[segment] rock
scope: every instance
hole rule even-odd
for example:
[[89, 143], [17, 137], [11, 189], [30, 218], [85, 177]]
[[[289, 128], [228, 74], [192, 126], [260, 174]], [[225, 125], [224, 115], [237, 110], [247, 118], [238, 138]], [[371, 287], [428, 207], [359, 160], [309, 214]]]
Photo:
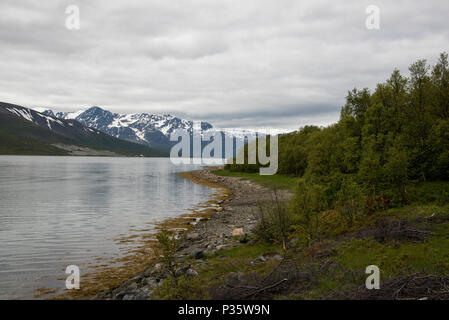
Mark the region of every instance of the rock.
[[268, 260], [263, 256], [264, 255], [260, 256], [255, 259], [250, 263], [252, 264], [257, 264], [262, 262], [266, 262]]
[[188, 222], [185, 222], [184, 225], [190, 225], [192, 223]]
[[142, 291], [140, 292], [136, 295], [135, 300], [149, 300], [149, 298], [150, 292]]
[[271, 260], [282, 260], [283, 258], [280, 254], [274, 253], [267, 253], [269, 254], [264, 254], [258, 257], [251, 262], [251, 264], [255, 264], [268, 261]]
[[209, 264], [207, 261], [203, 260], [196, 260], [194, 264], [195, 266], [199, 267], [204, 266]]
[[191, 233], [187, 235], [187, 239], [190, 240], [195, 240], [199, 238], [199, 234], [197, 233]]
[[194, 270], [189, 268], [186, 272], [185, 275], [188, 277], [196, 277], [198, 276], [198, 272]]
[[153, 279], [149, 277], [150, 278], [146, 278], [144, 281], [145, 286], [151, 287], [155, 287], [157, 283], [156, 280]]
[[247, 236], [245, 234], [245, 237], [241, 238], [239, 241], [240, 243], [245, 244], [249, 242], [249, 240]]
[[151, 268], [147, 268], [144, 272], [144, 274], [143, 272], [144, 277], [148, 277], [152, 274], [154, 269], [152, 268], [154, 267], [149, 267]]
[[127, 293], [123, 291], [118, 293], [117, 293], [115, 297], [116, 297], [116, 299], [120, 300], [124, 299], [123, 298], [126, 294]]
[[176, 276], [180, 276], [185, 275], [190, 268], [190, 266], [184, 266], [180, 268], [175, 271]]
[[256, 239], [252, 239], [248, 241], [247, 245], [253, 246], [254, 245], [258, 242], [257, 241]]
[[284, 258], [279, 254], [276, 254], [270, 257], [272, 258], [270, 259], [281, 260]]
[[202, 259], [200, 258], [204, 257], [204, 251], [202, 250], [196, 250], [191, 253], [190, 257], [194, 259]]
[[154, 265], [154, 270], [158, 270], [162, 269], [162, 263], [158, 263]]
[[236, 228], [238, 229], [234, 229], [232, 232], [232, 236], [234, 237], [243, 236], [245, 235], [245, 231], [244, 233], [243, 228]]
[[135, 300], [135, 296], [131, 294], [126, 294], [123, 298], [122, 300]]
[[138, 286], [137, 283], [134, 282], [130, 284], [127, 288], [127, 290], [131, 291], [137, 289]]
[[223, 211], [223, 207], [217, 207], [216, 210], [216, 212], [222, 212]]
[[216, 248], [217, 251], [219, 251], [224, 249], [228, 246], [224, 245], [218, 245]]

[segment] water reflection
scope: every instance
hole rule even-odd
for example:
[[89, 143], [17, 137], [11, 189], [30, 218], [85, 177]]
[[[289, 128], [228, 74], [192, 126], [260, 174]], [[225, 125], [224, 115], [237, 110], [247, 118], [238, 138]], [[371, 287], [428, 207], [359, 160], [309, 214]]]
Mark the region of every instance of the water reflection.
[[155, 222], [182, 214], [212, 194], [210, 189], [178, 177], [175, 172], [193, 170], [193, 166], [173, 166], [168, 159], [132, 158], [54, 157], [34, 157], [0, 156], [0, 299], [11, 298], [31, 298], [35, 287], [60, 287], [64, 283], [59, 279], [65, 277], [64, 270], [67, 265], [94, 262], [94, 258], [105, 254], [110, 256], [122, 254], [120, 249], [112, 239], [121, 235], [127, 235], [131, 228], [142, 226], [149, 222]]

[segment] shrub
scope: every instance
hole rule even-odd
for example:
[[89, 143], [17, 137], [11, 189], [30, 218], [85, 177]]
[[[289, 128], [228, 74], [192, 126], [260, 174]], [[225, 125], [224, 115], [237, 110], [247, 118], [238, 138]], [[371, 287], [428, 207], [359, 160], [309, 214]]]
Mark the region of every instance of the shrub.
[[176, 277], [170, 276], [162, 282], [160, 286], [155, 289], [151, 295], [151, 299], [160, 300], [194, 300], [205, 299], [207, 298], [207, 294], [201, 286], [201, 280], [197, 278]]
[[353, 178], [349, 177], [344, 179], [340, 189], [337, 194], [337, 198], [335, 208], [339, 214], [343, 217], [350, 223], [352, 223], [355, 216], [363, 213], [364, 205], [364, 196], [359, 185], [355, 182]]
[[286, 244], [288, 240], [288, 236], [290, 233], [292, 225], [292, 218], [286, 204], [286, 201], [281, 198], [277, 190], [275, 189], [272, 195], [273, 198], [271, 202], [258, 202], [258, 209], [256, 212], [256, 218], [258, 219], [258, 223], [254, 231], [257, 239], [268, 242], [282, 243], [284, 249], [286, 249]]
[[157, 235], [157, 239], [160, 245], [160, 254], [159, 254], [161, 262], [165, 271], [169, 272], [171, 276], [176, 277], [176, 272], [178, 265], [175, 255], [178, 249], [178, 241], [173, 233], [170, 232], [164, 229]]
[[327, 203], [325, 195], [325, 189], [321, 186], [307, 184], [304, 179], [299, 179], [297, 185], [294, 195], [290, 203], [289, 208], [293, 216], [295, 224], [295, 228], [299, 231], [299, 235], [305, 242], [309, 246], [312, 240], [318, 239], [320, 223], [320, 215], [323, 210], [327, 208]]

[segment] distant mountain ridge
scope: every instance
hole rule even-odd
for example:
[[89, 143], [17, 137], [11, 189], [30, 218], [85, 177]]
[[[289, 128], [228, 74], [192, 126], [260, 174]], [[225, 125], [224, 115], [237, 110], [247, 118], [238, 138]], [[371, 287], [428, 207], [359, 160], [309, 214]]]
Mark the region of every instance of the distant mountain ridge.
[[154, 148], [116, 138], [102, 132], [94, 128], [86, 126], [75, 120], [58, 118], [50, 114], [45, 114], [32, 109], [8, 103], [0, 102], [0, 154], [67, 154], [110, 155], [147, 156], [168, 156], [168, 149]]
[[169, 147], [174, 144], [170, 140], [170, 134], [176, 130], [184, 130], [192, 134], [194, 128], [200, 131], [201, 135], [209, 131], [219, 131], [229, 136], [233, 136], [237, 139], [246, 139], [251, 140], [256, 138], [257, 133], [256, 131], [241, 129], [235, 129], [228, 131], [221, 129], [216, 129], [212, 124], [203, 121], [198, 122], [182, 119], [172, 115], [163, 115], [143, 113], [123, 114], [114, 113], [96, 106], [87, 109], [75, 112], [55, 112], [50, 109], [39, 109], [43, 114], [66, 120], [70, 119], [75, 120], [88, 127], [93, 128], [120, 139], [156, 147]]

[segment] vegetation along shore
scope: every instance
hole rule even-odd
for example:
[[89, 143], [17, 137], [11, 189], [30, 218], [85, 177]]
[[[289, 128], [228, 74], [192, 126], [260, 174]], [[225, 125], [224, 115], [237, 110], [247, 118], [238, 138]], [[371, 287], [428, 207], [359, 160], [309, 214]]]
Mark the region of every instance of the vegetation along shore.
[[[232, 189], [232, 197], [223, 201], [208, 220], [202, 221], [178, 238], [163, 229], [158, 236], [160, 247], [159, 262], [126, 285], [98, 297], [117, 299], [187, 299], [198, 298], [221, 299], [448, 299], [449, 271], [449, 117], [449, 74], [448, 55], [443, 52], [435, 66], [428, 66], [424, 59], [411, 64], [409, 77], [395, 69], [388, 80], [378, 84], [374, 91], [355, 89], [349, 92], [338, 123], [325, 127], [308, 126], [279, 138], [279, 170], [276, 176], [258, 176], [259, 164], [229, 164], [223, 170], [194, 172], [194, 177], [220, 184]], [[366, 267], [371, 265], [379, 266], [381, 282], [380, 290], [366, 290]], [[134, 294], [143, 287], [142, 296]]]

